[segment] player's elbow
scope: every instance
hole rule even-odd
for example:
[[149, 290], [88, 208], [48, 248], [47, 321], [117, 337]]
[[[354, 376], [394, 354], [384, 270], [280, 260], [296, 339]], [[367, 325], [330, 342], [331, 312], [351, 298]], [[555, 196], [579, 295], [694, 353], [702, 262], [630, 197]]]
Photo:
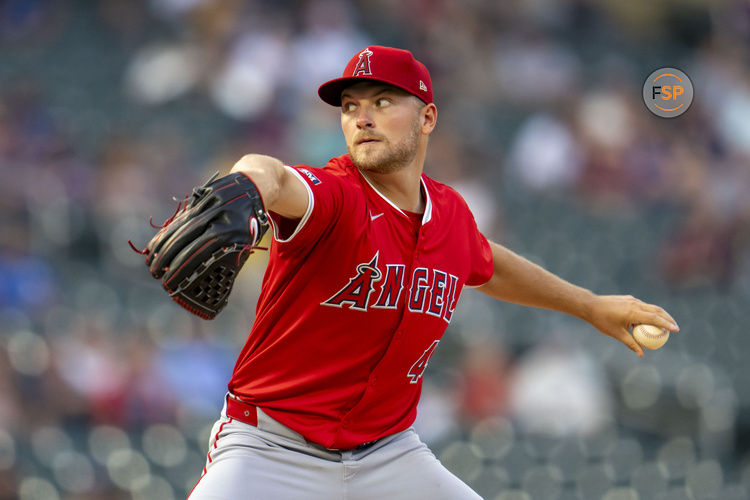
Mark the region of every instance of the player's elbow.
[[246, 174], [254, 180], [257, 178], [266, 178], [280, 183], [282, 177], [284, 173], [284, 164], [279, 160], [269, 156], [258, 154], [246, 154], [232, 167], [232, 172], [240, 171]]

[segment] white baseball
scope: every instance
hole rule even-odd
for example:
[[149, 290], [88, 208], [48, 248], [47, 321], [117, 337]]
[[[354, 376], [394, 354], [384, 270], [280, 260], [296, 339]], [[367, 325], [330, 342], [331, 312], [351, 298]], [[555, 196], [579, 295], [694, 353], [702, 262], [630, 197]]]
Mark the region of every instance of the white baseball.
[[639, 324], [633, 327], [633, 336], [638, 343], [643, 347], [654, 350], [659, 348], [665, 344], [669, 337], [669, 331], [656, 326], [645, 324]]

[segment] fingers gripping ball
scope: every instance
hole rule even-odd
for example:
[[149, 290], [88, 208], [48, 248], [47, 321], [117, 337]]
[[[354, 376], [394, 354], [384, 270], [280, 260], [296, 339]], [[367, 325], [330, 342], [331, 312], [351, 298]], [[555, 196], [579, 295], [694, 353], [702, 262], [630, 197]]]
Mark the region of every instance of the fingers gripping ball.
[[633, 327], [633, 336], [638, 343], [643, 347], [654, 350], [659, 348], [665, 344], [669, 337], [669, 331], [652, 325], [644, 324], [640, 324]]
[[160, 279], [163, 287], [177, 303], [192, 313], [204, 319], [213, 319], [226, 305], [238, 273], [269, 227], [268, 219], [257, 187], [248, 177], [240, 173], [234, 173], [218, 179], [214, 176], [204, 185], [193, 189], [192, 193], [179, 203], [175, 214], [162, 225], [143, 251], [147, 267], [154, 278]]

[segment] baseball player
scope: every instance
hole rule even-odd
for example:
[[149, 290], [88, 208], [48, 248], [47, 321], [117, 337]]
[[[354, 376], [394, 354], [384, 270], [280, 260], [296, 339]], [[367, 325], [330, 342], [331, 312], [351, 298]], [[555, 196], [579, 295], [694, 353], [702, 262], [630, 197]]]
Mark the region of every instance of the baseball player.
[[273, 231], [269, 262], [257, 306], [257, 316], [235, 366], [222, 412], [211, 433], [207, 461], [201, 478], [189, 496], [190, 500], [236, 499], [472, 499], [480, 496], [441, 465], [413, 429], [424, 371], [454, 313], [463, 289], [470, 286], [500, 300], [559, 311], [581, 318], [642, 356], [643, 352], [628, 332], [629, 324], [648, 323], [677, 332], [675, 320], [661, 308], [627, 296], [601, 296], [568, 283], [480, 234], [468, 206], [457, 192], [423, 173], [429, 136], [438, 122], [429, 71], [406, 50], [371, 45], [353, 56], [341, 77], [323, 84], [318, 91], [324, 102], [339, 108], [348, 154], [331, 159], [325, 167], [289, 166], [272, 157], [250, 154], [240, 159], [229, 174], [249, 179], [261, 198], [260, 216], [267, 216]]

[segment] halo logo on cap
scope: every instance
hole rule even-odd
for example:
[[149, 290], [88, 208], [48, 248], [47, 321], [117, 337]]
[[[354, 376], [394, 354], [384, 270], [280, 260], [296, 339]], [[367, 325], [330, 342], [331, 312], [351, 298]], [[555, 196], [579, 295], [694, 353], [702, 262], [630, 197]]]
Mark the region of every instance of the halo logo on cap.
[[365, 48], [359, 55], [359, 61], [355, 67], [353, 71], [352, 76], [372, 75], [370, 57], [374, 54], [369, 48]]

